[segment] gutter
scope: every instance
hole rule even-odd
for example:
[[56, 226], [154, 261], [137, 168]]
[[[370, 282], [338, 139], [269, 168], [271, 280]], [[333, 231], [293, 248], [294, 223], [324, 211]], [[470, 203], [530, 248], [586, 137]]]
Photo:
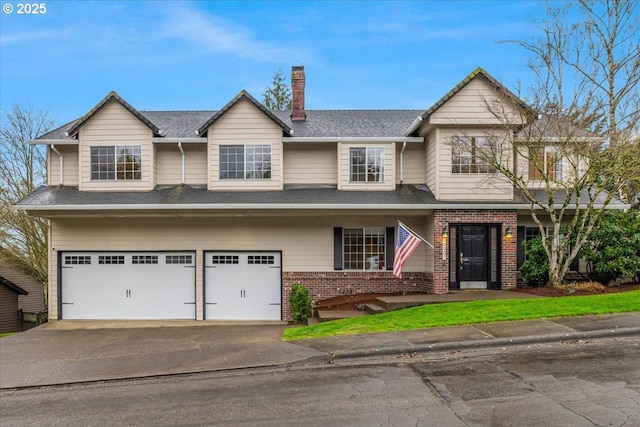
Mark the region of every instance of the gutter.
[[[176, 210], [194, 211], [211, 210], [318, 210], [326, 209], [361, 210], [437, 210], [454, 209], [477, 210], [499, 209], [526, 210], [530, 209], [530, 204], [480, 204], [458, 203], [436, 204], [338, 204], [298, 204], [294, 203], [264, 204], [253, 203], [249, 204], [236, 203], [232, 204], [206, 204], [117, 204], [57, 205], [43, 205], [39, 204], [33, 205], [19, 204], [12, 207], [17, 210], [34, 211], [103, 211], [146, 210], [159, 210], [163, 211]], [[628, 209], [629, 205], [612, 206], [608, 205], [608, 209]], [[563, 206], [557, 205], [558, 210]], [[596, 208], [603, 207], [597, 204]], [[580, 208], [585, 207], [581, 204]]]
[[329, 142], [333, 143], [348, 142], [386, 143], [391, 142], [414, 142], [423, 143], [425, 138], [417, 137], [399, 136], [401, 137], [282, 137], [283, 142]]
[[56, 149], [55, 144], [51, 144], [51, 150], [55, 152], [58, 155], [60, 159], [60, 163], [59, 172], [60, 173], [59, 184], [61, 186], [63, 185], [64, 177], [64, 158], [62, 154]]
[[72, 139], [36, 139], [34, 140], [30, 140], [28, 144], [32, 145], [78, 145], [78, 140]]
[[422, 116], [417, 116], [405, 132], [405, 134], [407, 137], [417, 130], [420, 126], [422, 122], [423, 118]]
[[152, 137], [151, 140], [154, 143], [207, 143], [208, 139], [206, 138], [180, 138]]

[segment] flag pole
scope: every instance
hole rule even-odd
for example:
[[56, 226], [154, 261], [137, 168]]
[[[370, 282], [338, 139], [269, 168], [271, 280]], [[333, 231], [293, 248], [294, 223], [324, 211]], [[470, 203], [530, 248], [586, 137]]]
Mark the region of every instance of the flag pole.
[[435, 249], [435, 247], [425, 239], [411, 229], [403, 223], [400, 221], [397, 222], [400, 224], [408, 230], [422, 241], [428, 245], [433, 249]]

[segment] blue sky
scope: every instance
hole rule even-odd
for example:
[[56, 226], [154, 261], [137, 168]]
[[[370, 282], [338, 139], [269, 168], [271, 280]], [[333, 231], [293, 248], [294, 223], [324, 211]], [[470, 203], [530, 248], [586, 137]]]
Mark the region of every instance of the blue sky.
[[[17, 13], [18, 1], [0, 0], [4, 10], [0, 15], [0, 106], [3, 116], [15, 103], [49, 111], [59, 125], [83, 115], [113, 89], [138, 110], [217, 110], [244, 88], [259, 99], [275, 72], [281, 68], [289, 78], [292, 65], [304, 65], [306, 74], [306, 109], [427, 109], [475, 68], [481, 66], [513, 91], [528, 84], [527, 54], [519, 47], [503, 40], [529, 40], [537, 34], [532, 21], [539, 17], [543, 6], [537, 1], [336, 1], [233, 2], [229, 1], [104, 1], [40, 0], [46, 7], [46, 13], [36, 16]], [[12, 13], [6, 13], [7, 4], [12, 6]]]

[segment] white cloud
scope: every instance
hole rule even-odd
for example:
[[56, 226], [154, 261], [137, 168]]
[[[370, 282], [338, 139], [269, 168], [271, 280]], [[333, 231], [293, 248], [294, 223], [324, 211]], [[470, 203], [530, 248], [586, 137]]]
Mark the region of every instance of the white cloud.
[[166, 7], [167, 18], [163, 26], [163, 36], [183, 40], [201, 49], [205, 52], [229, 54], [237, 57], [251, 59], [259, 61], [276, 62], [288, 61], [293, 56], [299, 56], [300, 52], [291, 48], [285, 48], [258, 39], [249, 28], [196, 9], [192, 7], [188, 7], [186, 3], [180, 3], [179, 7]]
[[3, 34], [0, 40], [0, 46], [6, 46], [26, 43], [43, 40], [49, 40], [65, 38], [70, 35], [70, 30], [47, 30], [45, 31], [27, 31], [10, 34]]

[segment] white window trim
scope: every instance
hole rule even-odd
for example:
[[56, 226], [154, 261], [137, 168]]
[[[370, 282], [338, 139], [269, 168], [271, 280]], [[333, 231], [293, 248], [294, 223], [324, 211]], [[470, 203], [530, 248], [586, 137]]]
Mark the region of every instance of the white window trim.
[[[373, 146], [356, 146], [354, 147], [349, 147], [348, 151], [349, 155], [349, 161], [348, 165], [349, 169], [349, 183], [354, 184], [364, 183], [375, 184], [381, 184], [385, 183], [385, 147]], [[353, 180], [352, 169], [352, 160], [351, 151], [358, 149], [365, 149], [365, 165], [364, 181], [359, 181]], [[372, 149], [381, 150], [380, 157], [380, 170], [378, 174], [379, 178], [378, 180], [372, 181], [369, 180], [368, 168], [369, 150]]]
[[[218, 160], [219, 164], [218, 179], [221, 181], [265, 181], [273, 179], [273, 172], [271, 159], [272, 151], [272, 146], [269, 144], [224, 144], [219, 146], [218, 151]], [[232, 146], [243, 146], [243, 171], [242, 178], [224, 178], [220, 176], [222, 172], [222, 167], [220, 162], [221, 152], [222, 147], [229, 147]], [[247, 178], [247, 147], [269, 147], [269, 177], [267, 178], [262, 177], [258, 178]]]
[[[89, 168], [90, 166], [89, 176], [91, 181], [100, 182], [123, 181], [133, 181], [137, 182], [142, 180], [143, 167], [142, 150], [142, 145], [128, 145], [124, 144], [122, 145], [97, 145], [89, 147]], [[140, 178], [134, 178], [128, 179], [124, 178], [118, 179], [118, 155], [119, 157], [118, 149], [123, 147], [132, 148], [138, 148], [140, 152], [140, 171], [139, 169]], [[104, 178], [93, 178], [94, 167], [92, 151], [95, 148], [109, 148], [113, 147], [114, 151], [114, 179]], [[131, 171], [125, 171], [126, 173]]]

